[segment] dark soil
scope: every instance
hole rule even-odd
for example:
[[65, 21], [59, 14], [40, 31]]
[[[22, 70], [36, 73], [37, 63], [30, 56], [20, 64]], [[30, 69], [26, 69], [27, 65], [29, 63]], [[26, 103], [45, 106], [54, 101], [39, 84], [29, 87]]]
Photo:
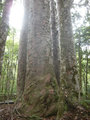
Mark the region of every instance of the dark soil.
[[[35, 119], [31, 119], [28, 117], [18, 114], [15, 113], [14, 109], [14, 105], [12, 104], [2, 104], [4, 105], [0, 105], [0, 120], [37, 120]], [[89, 110], [85, 110], [83, 107], [80, 106], [79, 105], [76, 109], [68, 112], [65, 112], [63, 116], [60, 120], [90, 120], [90, 111]], [[53, 116], [49, 118], [45, 118], [42, 120], [56, 120], [56, 118], [57, 117]]]

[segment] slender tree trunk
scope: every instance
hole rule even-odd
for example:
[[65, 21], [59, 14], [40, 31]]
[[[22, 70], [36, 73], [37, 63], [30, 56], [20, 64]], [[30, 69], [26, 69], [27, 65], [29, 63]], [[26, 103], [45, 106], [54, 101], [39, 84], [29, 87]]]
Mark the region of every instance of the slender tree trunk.
[[80, 87], [80, 91], [82, 94], [82, 53], [81, 44], [80, 31], [79, 32], [79, 44], [78, 51], [79, 63], [79, 75]]
[[[52, 115], [52, 113], [56, 114], [57, 112], [57, 106], [56, 106], [58, 98], [57, 93], [57, 85], [56, 80], [53, 63], [52, 52], [52, 48], [50, 36], [50, 25], [49, 21], [50, 17], [50, 13], [49, 0], [28, 0], [27, 2], [28, 8], [29, 8], [27, 12], [29, 13], [28, 15], [28, 19], [27, 36], [28, 37], [27, 42], [27, 60], [26, 70], [25, 83], [24, 91], [21, 103], [19, 106], [19, 112], [23, 112], [25, 115], [38, 118], [39, 117], [46, 117]], [[25, 40], [26, 38], [26, 37], [24, 38]], [[26, 28], [25, 29], [26, 31]], [[24, 47], [23, 48], [24, 50]]]
[[88, 86], [87, 88], [88, 82], [88, 51], [86, 49], [86, 87], [85, 85], [86, 91], [86, 100], [87, 98], [88, 92], [87, 94]]
[[57, 120], [59, 120], [63, 113], [65, 109], [63, 108], [66, 108], [61, 106], [66, 106], [66, 104], [68, 109], [73, 108], [78, 101], [79, 87], [78, 74], [76, 65], [76, 61], [75, 50], [73, 38], [72, 28], [71, 19], [71, 15], [70, 10], [72, 2], [71, 0], [57, 0], [58, 7], [60, 20], [60, 35], [61, 51], [61, 78], [60, 95], [59, 108]]
[[1, 73], [3, 58], [4, 52], [6, 40], [8, 34], [9, 26], [9, 19], [10, 9], [12, 5], [13, 0], [5, 0], [4, 8], [3, 11], [2, 20], [0, 22], [0, 76], [1, 78]]

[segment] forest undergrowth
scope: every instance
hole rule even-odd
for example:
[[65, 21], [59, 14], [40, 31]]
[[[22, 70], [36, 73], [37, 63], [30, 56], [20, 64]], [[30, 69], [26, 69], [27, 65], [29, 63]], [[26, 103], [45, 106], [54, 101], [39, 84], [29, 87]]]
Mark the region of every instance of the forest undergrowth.
[[[18, 114], [20, 113], [15, 110], [15, 108], [14, 110], [15, 106], [14, 104], [4, 104], [0, 105], [0, 120], [56, 120], [56, 116], [53, 116], [53, 115], [50, 117], [46, 118], [42, 118], [32, 117], [25, 116], [22, 114]], [[75, 109], [71, 109], [71, 111], [65, 112], [60, 120], [90, 120], [90, 111], [88, 108], [87, 110], [81, 106], [79, 106]]]

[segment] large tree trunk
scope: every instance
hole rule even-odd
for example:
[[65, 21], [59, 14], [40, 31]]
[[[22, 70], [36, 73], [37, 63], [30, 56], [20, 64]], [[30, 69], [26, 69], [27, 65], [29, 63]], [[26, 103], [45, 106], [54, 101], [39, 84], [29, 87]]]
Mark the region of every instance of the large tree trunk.
[[68, 109], [73, 107], [78, 101], [79, 88], [78, 75], [76, 64], [75, 48], [74, 47], [73, 35], [72, 31], [71, 16], [70, 9], [72, 4], [72, 0], [57, 0], [60, 20], [60, 35], [61, 51], [61, 80], [60, 93], [59, 108], [58, 117], [57, 119], [59, 120], [60, 116], [63, 114], [65, 106], [64, 108], [63, 106], [64, 106], [68, 105], [67, 106]]
[[1, 73], [3, 58], [4, 52], [6, 40], [8, 34], [9, 26], [9, 17], [10, 9], [12, 5], [13, 0], [5, 0], [4, 8], [3, 11], [2, 20], [0, 22], [0, 76], [1, 78]]
[[26, 68], [25, 85], [24, 91], [21, 103], [20, 108], [19, 110], [27, 115], [33, 117], [33, 116], [38, 117], [36, 116], [42, 117], [46, 117], [57, 113], [57, 106], [56, 106], [58, 98], [57, 93], [57, 86], [56, 79], [54, 71], [53, 62], [52, 52], [52, 48], [50, 36], [50, 25], [49, 21], [50, 17], [49, 1], [47, 0], [28, 0], [28, 8], [29, 8], [27, 12], [29, 12], [28, 18], [27, 37], [28, 37], [27, 42], [27, 64]]

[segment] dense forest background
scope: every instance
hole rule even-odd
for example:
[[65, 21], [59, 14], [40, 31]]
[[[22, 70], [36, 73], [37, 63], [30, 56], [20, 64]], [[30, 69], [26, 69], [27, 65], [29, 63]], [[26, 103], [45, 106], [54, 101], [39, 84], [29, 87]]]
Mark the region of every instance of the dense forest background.
[[[85, 99], [90, 99], [90, 64], [90, 17], [89, 4], [87, 0], [87, 2], [83, 1], [75, 3], [74, 4], [72, 8], [72, 19], [73, 29], [75, 44], [77, 60], [78, 71], [79, 75], [81, 88], [82, 94]], [[11, 27], [9, 30], [6, 44], [5, 49], [3, 64], [2, 73], [0, 83], [0, 92], [1, 96], [2, 94], [6, 96], [9, 95], [16, 95], [16, 91], [17, 73], [17, 67], [18, 56], [19, 38], [17, 32], [18, 32], [17, 28], [15, 28]], [[0, 16], [2, 16], [3, 5], [1, 2], [0, 7]], [[82, 14], [82, 13], [84, 10], [85, 14]], [[83, 10], [82, 12], [79, 11]], [[16, 3], [17, 2], [13, 3], [16, 4]]]
[[[77, 66], [79, 79], [81, 96], [80, 103], [82, 105], [86, 107], [87, 108], [89, 108], [90, 102], [90, 1], [88, 0], [81, 0], [77, 2], [74, 2], [71, 11], [72, 22], [73, 30], [73, 34], [75, 43], [75, 47], [77, 60]], [[16, 28], [11, 26], [10, 25], [8, 32], [8, 34], [5, 46], [5, 50], [3, 58], [2, 71], [0, 77], [0, 102], [3, 101], [7, 100], [11, 100], [11, 99], [15, 101], [16, 100], [17, 90], [17, 80], [18, 64], [18, 60], [19, 42], [19, 38], [20, 40], [18, 33], [21, 31]], [[3, 1], [1, 2], [0, 0], [0, 22], [3, 16], [3, 9], [4, 3]], [[13, 4], [15, 5], [17, 1], [13, 1], [15, 2]]]

